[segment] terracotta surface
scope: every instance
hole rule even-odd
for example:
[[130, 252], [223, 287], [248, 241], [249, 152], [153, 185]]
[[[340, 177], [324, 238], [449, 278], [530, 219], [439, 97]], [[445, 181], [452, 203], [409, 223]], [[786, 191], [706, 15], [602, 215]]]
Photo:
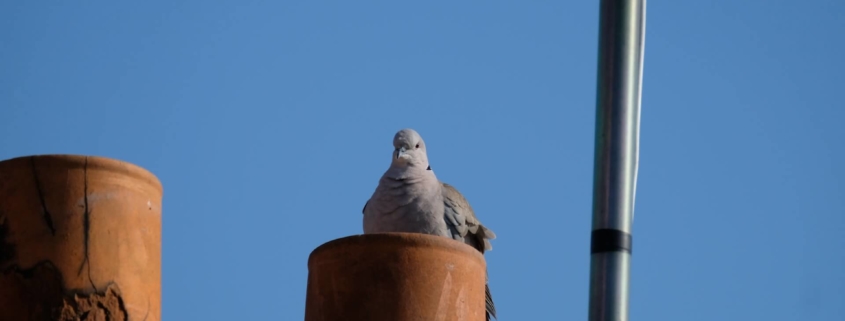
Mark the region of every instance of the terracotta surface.
[[161, 279], [161, 209], [162, 187], [156, 177], [140, 167], [116, 160], [96, 157], [55, 155], [16, 158], [0, 162], [0, 320], [139, 320], [160, 321]]
[[308, 262], [309, 273], [307, 291], [305, 321], [335, 321], [340, 320], [359, 321], [485, 321], [485, 274], [486, 264], [482, 255], [472, 247], [447, 238], [421, 234], [399, 233], [387, 233], [351, 236], [331, 241], [322, 245], [313, 251]]

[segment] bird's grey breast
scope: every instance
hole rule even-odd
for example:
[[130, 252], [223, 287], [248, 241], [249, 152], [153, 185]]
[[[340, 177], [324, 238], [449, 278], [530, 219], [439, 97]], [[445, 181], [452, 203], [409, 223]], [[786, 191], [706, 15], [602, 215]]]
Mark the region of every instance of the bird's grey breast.
[[439, 187], [434, 177], [435, 184], [431, 184], [431, 178], [425, 176], [393, 177], [386, 175], [381, 178], [376, 190], [364, 209], [364, 233], [394, 232], [411, 232], [441, 235], [447, 232], [443, 216], [444, 207]]

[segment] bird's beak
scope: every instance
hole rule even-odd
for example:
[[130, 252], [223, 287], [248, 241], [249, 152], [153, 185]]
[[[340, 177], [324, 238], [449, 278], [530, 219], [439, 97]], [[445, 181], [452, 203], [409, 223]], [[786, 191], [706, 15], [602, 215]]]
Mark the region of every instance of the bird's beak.
[[407, 149], [403, 146], [398, 149], [397, 158], [406, 158], [407, 156], [407, 152], [406, 154]]

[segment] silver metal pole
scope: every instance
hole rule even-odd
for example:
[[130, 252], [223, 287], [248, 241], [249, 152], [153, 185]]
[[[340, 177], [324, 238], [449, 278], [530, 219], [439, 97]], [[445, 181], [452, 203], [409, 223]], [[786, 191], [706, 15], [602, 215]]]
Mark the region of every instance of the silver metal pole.
[[597, 89], [596, 131], [594, 170], [593, 216], [591, 242], [591, 263], [589, 321], [628, 321], [628, 313], [630, 264], [632, 245], [631, 231], [635, 199], [638, 162], [640, 111], [646, 0], [601, 0], [600, 7], [599, 49]]

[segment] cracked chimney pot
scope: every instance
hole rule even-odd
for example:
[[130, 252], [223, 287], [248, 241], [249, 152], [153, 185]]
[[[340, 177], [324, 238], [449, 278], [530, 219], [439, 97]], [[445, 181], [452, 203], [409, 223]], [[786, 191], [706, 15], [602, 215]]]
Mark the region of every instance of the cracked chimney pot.
[[305, 321], [333, 321], [337, 320], [364, 321], [400, 321], [423, 320], [448, 321], [485, 321], [485, 298], [486, 264], [482, 255], [471, 246], [440, 236], [405, 233], [387, 233], [350, 236], [325, 243], [312, 252], [308, 262], [309, 274], [308, 278]]
[[112, 159], [88, 156], [58, 155], [42, 155], [17, 158], [0, 162], [0, 320], [105, 320], [114, 321], [137, 320], [160, 321], [161, 263], [161, 210], [162, 186], [155, 176], [138, 166]]

